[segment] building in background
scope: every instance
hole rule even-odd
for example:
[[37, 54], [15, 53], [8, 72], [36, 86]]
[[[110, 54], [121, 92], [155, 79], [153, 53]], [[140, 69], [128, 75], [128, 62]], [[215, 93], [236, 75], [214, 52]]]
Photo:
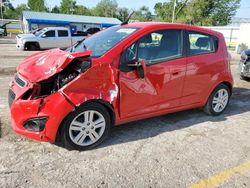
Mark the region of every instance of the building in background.
[[71, 15], [65, 14], [59, 14], [43, 12], [25, 11], [23, 11], [22, 20], [22, 28], [24, 33], [27, 33], [33, 30], [40, 28], [49, 27], [62, 26], [70, 28], [72, 33], [76, 32], [77, 31], [85, 31], [89, 28], [97, 28], [101, 29], [109, 27], [120, 24], [122, 22], [116, 18], [101, 17], [91, 16]]
[[230, 49], [232, 49], [239, 53], [243, 50], [245, 49], [241, 48], [244, 46], [244, 48], [250, 48], [250, 34], [249, 36], [250, 30], [250, 18], [238, 18], [234, 17], [231, 22], [232, 23], [227, 26], [211, 26], [205, 27], [222, 33], [223, 34], [226, 41], [227, 47]]

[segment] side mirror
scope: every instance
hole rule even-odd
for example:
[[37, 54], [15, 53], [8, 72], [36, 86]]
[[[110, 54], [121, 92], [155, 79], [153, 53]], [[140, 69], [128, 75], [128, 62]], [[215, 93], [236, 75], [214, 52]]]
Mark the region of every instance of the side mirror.
[[42, 34], [41, 37], [41, 38], [45, 38], [46, 36], [46, 34]]
[[137, 70], [138, 74], [138, 75], [140, 78], [144, 78], [145, 76], [146, 69], [146, 65], [145, 60], [136, 60], [132, 62], [128, 62], [127, 66], [129, 67], [133, 67]]

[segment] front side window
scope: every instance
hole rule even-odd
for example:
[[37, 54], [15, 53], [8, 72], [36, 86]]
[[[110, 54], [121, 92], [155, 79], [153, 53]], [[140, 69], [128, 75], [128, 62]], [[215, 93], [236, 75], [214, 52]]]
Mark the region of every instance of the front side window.
[[217, 46], [218, 42], [217, 43], [217, 38], [209, 35], [193, 32], [190, 31], [188, 34], [188, 55], [197, 55], [201, 54], [212, 53], [216, 51], [217, 50]]
[[58, 30], [58, 37], [68, 37], [68, 31], [66, 30]]
[[49, 31], [48, 31], [43, 34], [45, 38], [46, 37], [55, 37], [55, 30], [51, 30]]
[[146, 60], [147, 64], [151, 64], [166, 61], [172, 59], [178, 58], [182, 56], [182, 34], [181, 30], [161, 30], [159, 31], [153, 32], [144, 36], [136, 42], [134, 43], [129, 47], [128, 47], [124, 53], [125, 61], [127, 62], [132, 61], [136, 59], [140, 60], [141, 59]]

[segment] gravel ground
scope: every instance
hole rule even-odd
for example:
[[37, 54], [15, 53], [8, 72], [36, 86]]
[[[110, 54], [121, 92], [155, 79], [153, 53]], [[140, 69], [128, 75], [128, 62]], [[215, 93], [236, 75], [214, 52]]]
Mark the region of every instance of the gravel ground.
[[[202, 180], [210, 177], [246, 162], [250, 161], [250, 123], [250, 82], [240, 80], [237, 72], [239, 56], [233, 54], [232, 68], [235, 80], [235, 86], [229, 107], [222, 115], [215, 117], [208, 116], [199, 110], [192, 110], [171, 114], [127, 124], [113, 129], [108, 139], [97, 149], [82, 152], [70, 151], [55, 145], [33, 141], [14, 135], [10, 128], [7, 100], [8, 83], [13, 78], [7, 72], [0, 74], [0, 120], [1, 126], [0, 152], [0, 187], [100, 187], [189, 187]], [[0, 44], [0, 66], [5, 63], [11, 67], [15, 67], [20, 60], [32, 52], [25, 53], [15, 50], [14, 45]], [[218, 178], [218, 187], [250, 187], [250, 168], [243, 173], [232, 175], [224, 181]]]

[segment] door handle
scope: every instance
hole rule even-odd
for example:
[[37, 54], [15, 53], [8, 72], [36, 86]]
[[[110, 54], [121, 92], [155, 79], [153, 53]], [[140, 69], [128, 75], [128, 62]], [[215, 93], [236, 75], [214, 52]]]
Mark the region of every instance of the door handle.
[[179, 73], [179, 71], [175, 71], [177, 72], [173, 72], [172, 75], [178, 75]]

